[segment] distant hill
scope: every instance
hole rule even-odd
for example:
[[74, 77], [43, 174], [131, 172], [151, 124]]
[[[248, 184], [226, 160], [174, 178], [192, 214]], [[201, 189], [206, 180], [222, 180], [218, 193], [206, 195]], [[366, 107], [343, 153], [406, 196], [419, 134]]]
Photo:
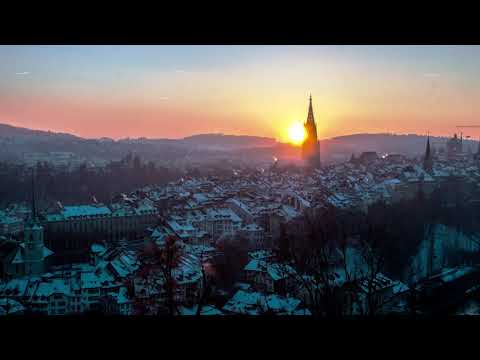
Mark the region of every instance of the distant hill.
[[[326, 163], [334, 161], [344, 161], [349, 159], [352, 154], [359, 155], [363, 152], [370, 151], [376, 151], [379, 155], [386, 154], [402, 154], [411, 157], [420, 156], [424, 154], [426, 145], [426, 136], [411, 134], [404, 135], [388, 134], [353, 134], [351, 135], [341, 136], [328, 139], [322, 139], [320, 145], [322, 162]], [[278, 143], [272, 147], [258, 148], [251, 148], [240, 150], [246, 158], [254, 159], [253, 158], [265, 160], [274, 157], [284, 161], [293, 161], [300, 158], [301, 154], [300, 148], [287, 144]], [[445, 147], [448, 137], [431, 137], [430, 142], [433, 149], [439, 150]], [[476, 152], [479, 145], [478, 141], [468, 139], [464, 139], [464, 147], [465, 151]]]
[[[108, 138], [87, 139], [69, 134], [27, 129], [0, 123], [0, 160], [20, 160], [28, 153], [44, 153], [56, 151], [72, 152], [86, 159], [96, 158], [108, 160], [118, 159], [130, 152], [138, 153], [145, 160], [177, 164], [179, 160], [183, 163], [191, 161], [198, 163], [208, 159], [231, 158], [243, 159], [244, 162], [257, 161], [269, 161], [274, 157], [284, 160], [290, 159], [294, 160], [300, 158], [300, 148], [292, 145], [278, 142], [273, 138], [243, 135], [205, 134], [194, 135], [180, 139], [150, 139], [146, 138], [113, 140]], [[321, 156], [324, 161], [341, 160], [347, 159], [353, 154], [359, 154], [365, 151], [375, 151], [380, 154], [389, 153], [398, 153], [414, 156], [423, 154], [427, 137], [413, 134], [406, 135], [384, 134], [354, 134], [321, 140]], [[444, 147], [448, 137], [431, 137], [431, 143], [434, 148]], [[465, 139], [464, 143], [466, 148], [476, 153], [478, 145], [477, 141]]]
[[61, 138], [75, 140], [82, 139], [76, 136], [70, 134], [64, 133], [57, 133], [48, 131], [34, 130], [26, 128], [20, 127], [16, 127], [11, 125], [5, 124], [0, 124], [0, 137], [7, 138], [52, 138]]
[[5, 124], [0, 124], [0, 160], [21, 161], [26, 154], [37, 153], [62, 152], [71, 152], [86, 159], [97, 158], [109, 160], [121, 158], [130, 152], [138, 153], [144, 160], [159, 161], [187, 161], [193, 159], [200, 161], [205, 157], [218, 157], [222, 152], [226, 152], [226, 156], [231, 156], [232, 151], [248, 148], [265, 148], [276, 144], [276, 139], [253, 136], [241, 136], [217, 134], [206, 134], [196, 135], [180, 139], [157, 139], [139, 138], [135, 139], [129, 138], [115, 140], [105, 137], [97, 139], [87, 139], [69, 134], [50, 132], [12, 126]]
[[[400, 153], [410, 155], [422, 154], [425, 150], [426, 142], [426, 136], [413, 134], [404, 135], [390, 134], [355, 134], [351, 135], [336, 137], [322, 141], [324, 146], [328, 151], [333, 153], [338, 152], [343, 152], [358, 153], [366, 151], [375, 151], [379, 153]], [[444, 147], [448, 138], [444, 137], [431, 137], [431, 144], [435, 147]], [[466, 143], [473, 143], [473, 141], [467, 139]]]
[[200, 134], [183, 138], [180, 142], [190, 145], [194, 145], [211, 149], [223, 150], [257, 147], [267, 147], [276, 145], [277, 141], [273, 138], [243, 135], [206, 134]]

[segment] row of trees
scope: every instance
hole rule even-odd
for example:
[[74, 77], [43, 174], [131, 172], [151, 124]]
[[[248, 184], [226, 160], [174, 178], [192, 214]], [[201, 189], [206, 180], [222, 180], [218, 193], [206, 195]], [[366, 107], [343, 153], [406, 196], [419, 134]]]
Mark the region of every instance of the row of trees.
[[[114, 194], [131, 191], [137, 188], [152, 184], [162, 184], [180, 178], [181, 174], [176, 170], [157, 166], [152, 162], [145, 163], [138, 156], [134, 157], [130, 156], [118, 162], [111, 162], [104, 168], [90, 168], [85, 164], [73, 170], [60, 170], [45, 162], [37, 164], [35, 168], [35, 178], [37, 198], [40, 202], [56, 201], [69, 202], [85, 202], [90, 201], [94, 195], [98, 201], [108, 202]], [[0, 201], [4, 204], [13, 202], [28, 201], [31, 190], [31, 170], [23, 165], [14, 165], [4, 163], [0, 165], [0, 181], [3, 185], [0, 189]]]

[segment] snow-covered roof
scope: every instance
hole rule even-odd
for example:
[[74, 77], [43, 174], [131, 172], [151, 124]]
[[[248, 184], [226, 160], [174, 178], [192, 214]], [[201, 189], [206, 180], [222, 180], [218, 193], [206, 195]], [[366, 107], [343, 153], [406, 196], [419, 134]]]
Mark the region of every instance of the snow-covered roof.
[[89, 217], [93, 216], [110, 215], [112, 211], [106, 206], [79, 205], [75, 206], [64, 206], [62, 210], [62, 214], [66, 219], [76, 217], [80, 217], [84, 216]]
[[95, 243], [91, 245], [91, 251], [96, 254], [100, 254], [105, 252], [106, 250], [106, 249], [103, 245]]
[[[208, 305], [204, 305], [201, 310], [200, 315], [205, 316], [213, 316], [224, 315], [223, 312], [213, 306]], [[179, 310], [180, 315], [188, 316], [192, 316], [196, 315], [198, 309], [198, 305], [194, 305], [194, 306], [189, 308], [187, 307], [180, 307]]]
[[236, 223], [241, 223], [241, 218], [237, 215], [229, 208], [207, 208], [206, 211], [207, 219], [211, 221], [217, 220], [228, 219]]
[[0, 216], [0, 225], [5, 224], [11, 224], [20, 223], [24, 221], [22, 219], [18, 217], [12, 216], [2, 215], [4, 216]]
[[474, 271], [476, 271], [476, 268], [468, 266], [462, 266], [464, 267], [451, 268], [443, 269], [445, 270], [441, 273], [430, 278], [430, 280], [436, 279], [440, 279], [443, 282], [450, 282], [458, 279]]
[[290, 266], [285, 264], [275, 263], [270, 263], [264, 260], [258, 259], [251, 259], [244, 268], [245, 271], [266, 272], [264, 273], [268, 274], [273, 281], [277, 281], [281, 279], [295, 275], [295, 270]]
[[22, 313], [25, 309], [25, 307], [20, 303], [19, 302], [12, 299], [6, 298], [0, 298], [0, 315], [12, 315]]
[[259, 315], [270, 310], [271, 311], [279, 315], [294, 315], [297, 308], [300, 304], [302, 302], [298, 299], [290, 297], [284, 297], [274, 294], [267, 295], [257, 292], [251, 292], [242, 290], [238, 290], [232, 298], [226, 303], [222, 309], [230, 313], [249, 315]]
[[105, 286], [104, 284], [113, 282], [114, 280], [113, 276], [109, 274], [105, 271], [97, 271], [97, 273], [93, 272], [82, 272], [80, 275], [80, 287], [84, 289], [92, 289], [101, 288]]
[[28, 288], [29, 283], [29, 279], [27, 278], [16, 278], [18, 279], [13, 279], [2, 285], [0, 285], [0, 296], [3, 296], [9, 294], [14, 294], [18, 296], [23, 296]]
[[122, 286], [122, 287], [119, 288], [118, 293], [114, 293], [114, 295], [116, 298], [118, 304], [123, 304], [128, 303], [132, 301], [128, 296], [128, 290], [127, 288]]
[[68, 283], [63, 279], [57, 279], [59, 278], [46, 282], [40, 282], [34, 295], [41, 297], [42, 296], [48, 297], [54, 294], [62, 294], [68, 296], [72, 295], [71, 289]]
[[249, 257], [252, 259], [264, 259], [269, 258], [273, 256], [273, 254], [271, 250], [256, 250], [258, 251], [253, 251], [248, 253]]

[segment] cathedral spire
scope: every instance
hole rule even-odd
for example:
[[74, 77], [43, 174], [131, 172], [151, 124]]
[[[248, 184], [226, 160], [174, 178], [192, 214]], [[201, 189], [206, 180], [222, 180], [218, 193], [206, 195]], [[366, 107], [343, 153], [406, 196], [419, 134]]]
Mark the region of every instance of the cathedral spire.
[[307, 123], [310, 123], [315, 124], [314, 116], [313, 112], [312, 99], [312, 97], [310, 93], [309, 102], [309, 106], [307, 119]]
[[426, 147], [425, 158], [430, 158], [431, 154], [430, 143], [429, 139], [429, 135], [427, 135], [427, 143]]
[[429, 138], [429, 133], [427, 136], [427, 141], [425, 154], [424, 159], [424, 170], [428, 171], [426, 172], [431, 172], [433, 168], [433, 161], [431, 153], [430, 143]]
[[309, 99], [309, 103], [308, 114], [307, 119], [304, 125], [305, 130], [306, 134], [306, 138], [302, 145], [302, 157], [314, 168], [320, 168], [320, 151], [317, 133], [317, 129], [313, 112], [312, 97], [310, 93]]

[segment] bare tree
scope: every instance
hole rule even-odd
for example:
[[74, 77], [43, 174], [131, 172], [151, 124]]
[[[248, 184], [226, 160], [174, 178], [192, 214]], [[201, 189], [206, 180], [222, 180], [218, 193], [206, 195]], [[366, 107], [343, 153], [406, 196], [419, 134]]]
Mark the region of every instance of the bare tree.
[[361, 276], [360, 282], [365, 285], [364, 287], [366, 299], [366, 308], [360, 307], [363, 310], [367, 316], [374, 316], [381, 307], [381, 302], [378, 291], [380, 289], [380, 285], [378, 281], [379, 276], [383, 269], [385, 263], [384, 258], [378, 246], [377, 239], [373, 239], [374, 234], [370, 234], [368, 239], [362, 242], [362, 255], [366, 268], [360, 270]]
[[[175, 270], [179, 264], [181, 253], [180, 245], [175, 237], [166, 237], [165, 244], [161, 247], [153, 243], [150, 244], [141, 256], [145, 263], [143, 270], [143, 274], [142, 278], [146, 281], [147, 285], [148, 291], [152, 291], [156, 294], [165, 294], [165, 303], [168, 315], [174, 315], [178, 313], [176, 298], [176, 291]], [[163, 312], [160, 306], [157, 311], [157, 316]], [[146, 296], [150, 299], [151, 293]]]
[[202, 293], [200, 297], [199, 302], [197, 307], [196, 316], [200, 316], [203, 308], [207, 300], [211, 293], [212, 289], [212, 284], [211, 277], [207, 274], [207, 270], [209, 270], [212, 265], [209, 261], [207, 263], [205, 260], [205, 256], [203, 250], [200, 256], [200, 264], [202, 275]]
[[332, 209], [327, 209], [318, 214], [305, 214], [304, 219], [304, 233], [290, 234], [290, 249], [289, 254], [291, 263], [296, 269], [295, 276], [300, 287], [304, 289], [308, 297], [309, 306], [313, 316], [337, 316], [341, 314], [341, 302], [338, 298], [338, 290], [336, 282], [338, 276], [333, 258], [335, 247], [335, 240], [338, 235], [337, 228], [337, 224], [334, 220], [335, 214]]
[[420, 267], [415, 268], [413, 262], [413, 258], [411, 258], [409, 262], [407, 278], [408, 280], [407, 282], [409, 287], [407, 297], [407, 305], [408, 311], [411, 316], [415, 316], [418, 314], [419, 306], [419, 302], [418, 285], [420, 281], [418, 275], [422, 272], [422, 268]]

